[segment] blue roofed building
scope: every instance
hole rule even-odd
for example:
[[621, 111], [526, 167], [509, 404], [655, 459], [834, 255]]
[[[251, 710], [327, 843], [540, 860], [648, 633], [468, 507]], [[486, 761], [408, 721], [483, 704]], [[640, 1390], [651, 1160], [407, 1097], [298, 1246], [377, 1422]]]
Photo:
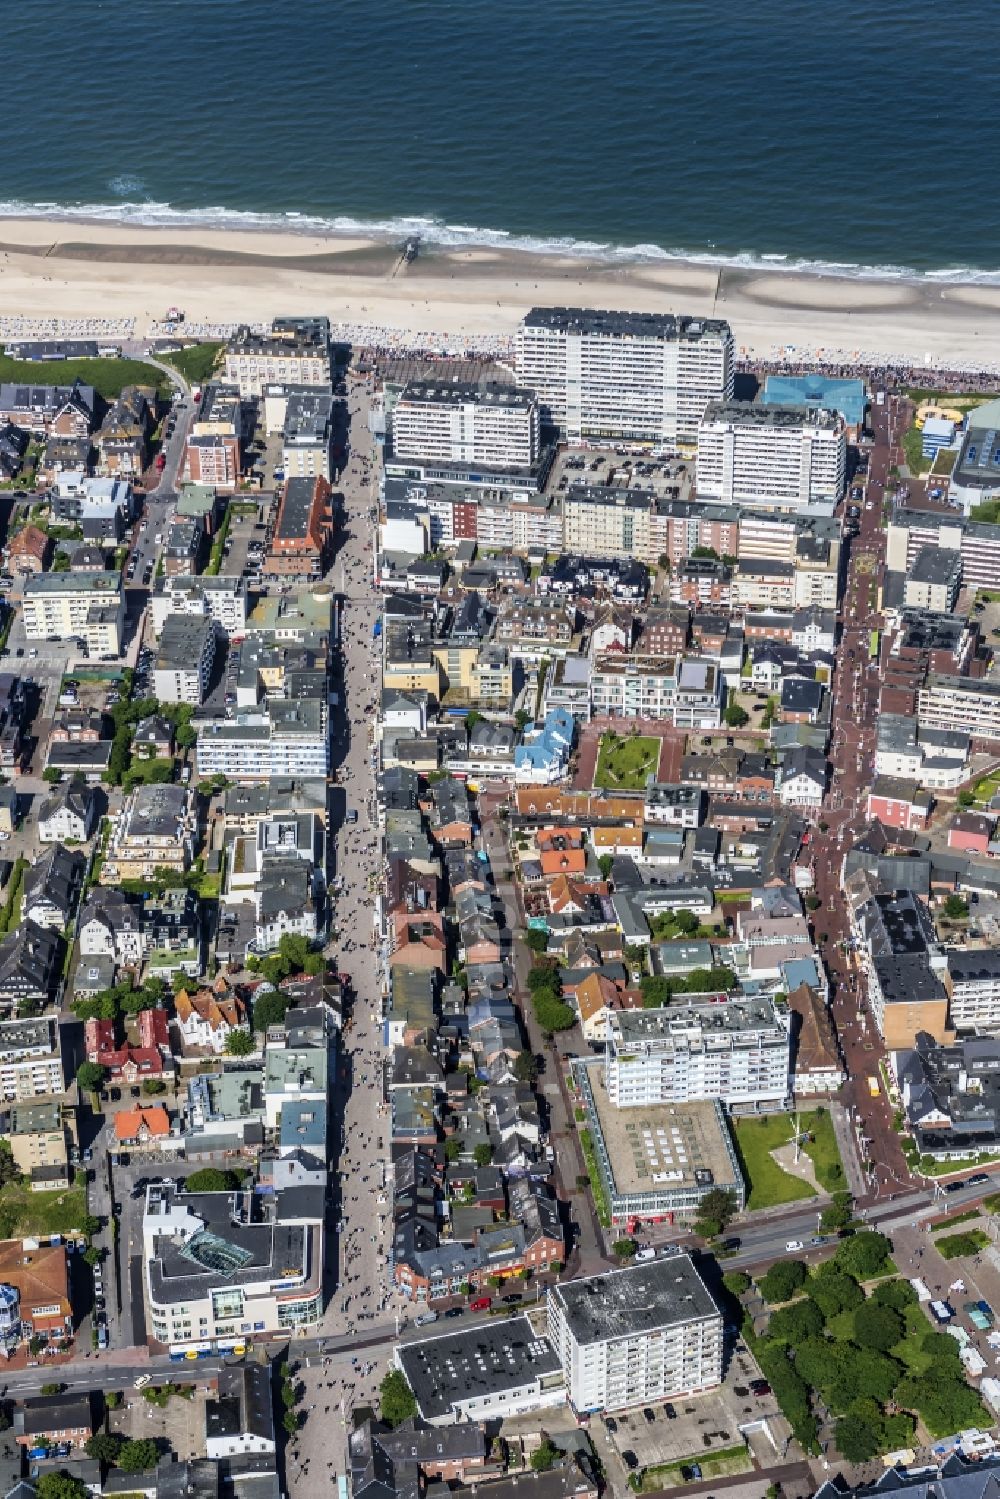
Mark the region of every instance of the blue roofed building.
[[761, 404], [775, 406], [808, 406], [835, 410], [842, 416], [848, 429], [848, 438], [855, 438], [863, 428], [867, 397], [864, 381], [857, 379], [827, 377], [817, 373], [800, 375], [767, 375], [760, 399]]
[[549, 709], [541, 726], [534, 723], [525, 729], [522, 742], [514, 751], [515, 780], [523, 784], [550, 784], [562, 778], [566, 768], [573, 741], [574, 721], [572, 714], [562, 706]]

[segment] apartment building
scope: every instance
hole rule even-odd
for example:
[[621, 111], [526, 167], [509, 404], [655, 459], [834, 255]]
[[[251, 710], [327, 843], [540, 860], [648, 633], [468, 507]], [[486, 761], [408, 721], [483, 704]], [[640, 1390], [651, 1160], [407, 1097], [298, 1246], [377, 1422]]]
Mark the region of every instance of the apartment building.
[[153, 671], [154, 694], [160, 702], [200, 705], [208, 693], [216, 650], [216, 626], [211, 619], [188, 614], [168, 614], [163, 624]]
[[670, 530], [669, 518], [653, 491], [582, 485], [570, 487], [563, 501], [564, 551], [594, 557], [633, 557], [654, 567], [660, 556], [669, 552]]
[[258, 333], [245, 326], [239, 329], [225, 351], [225, 379], [228, 384], [236, 386], [242, 399], [261, 398], [267, 386], [275, 384], [324, 387], [328, 389], [332, 386], [329, 332], [325, 319], [276, 320], [269, 334]]
[[700, 1003], [653, 1010], [613, 1011], [608, 1018], [605, 1082], [609, 1099], [618, 1108], [644, 1107], [718, 1097], [728, 1106], [742, 1111], [781, 1108], [789, 1094], [790, 1050], [788, 1028], [769, 999], [733, 1000], [722, 998], [720, 1002]]
[[907, 890], [873, 895], [859, 903], [852, 912], [852, 927], [858, 942], [857, 949], [866, 973], [870, 1005], [878, 1028], [890, 1050], [912, 1047], [920, 1032], [926, 1032], [940, 1043], [945, 1037], [948, 1019], [948, 995], [940, 975], [945, 966], [937, 945], [933, 921], [923, 901]]
[[1000, 950], [993, 949], [948, 950], [944, 983], [949, 999], [949, 1015], [951, 1026], [958, 1032], [990, 1033], [1000, 1031]]
[[23, 1175], [30, 1177], [35, 1169], [68, 1168], [70, 1145], [76, 1142], [76, 1127], [74, 1113], [62, 1100], [51, 1098], [44, 1101], [17, 1103], [11, 1108], [9, 1118], [9, 1142], [14, 1161]]
[[235, 489], [242, 470], [242, 449], [244, 437], [243, 410], [239, 390], [212, 382], [205, 387], [185, 445], [183, 465], [183, 479], [226, 491]]
[[275, 777], [326, 777], [329, 767], [329, 751], [326, 702], [319, 698], [307, 698], [294, 702], [272, 700], [258, 711], [239, 713], [233, 719], [213, 720], [201, 726], [198, 738], [197, 755], [199, 774], [203, 776], [224, 775], [231, 779], [271, 779]]
[[118, 656], [121, 650], [124, 615], [124, 600], [120, 574], [116, 572], [49, 573], [28, 578], [24, 584], [23, 617], [26, 638], [31, 641], [77, 637], [85, 642], [92, 656]]
[[697, 487], [700, 496], [744, 506], [792, 512], [812, 506], [832, 508], [843, 495], [846, 478], [847, 441], [844, 422], [836, 412], [802, 407], [757, 405], [751, 402], [729, 401], [709, 404], [698, 430]]
[[747, 610], [793, 609], [796, 602], [795, 578], [796, 570], [792, 562], [763, 560], [740, 560], [734, 567], [730, 585], [730, 597], [733, 608]]
[[28, 1101], [47, 1095], [61, 1094], [65, 1087], [57, 1021], [53, 1015], [0, 1022], [0, 1102]]
[[100, 877], [103, 883], [115, 884], [124, 879], [151, 879], [157, 869], [168, 869], [180, 876], [187, 872], [193, 857], [198, 821], [195, 793], [191, 789], [169, 784], [140, 785], [127, 797], [122, 810], [114, 820]]
[[317, 1326], [322, 1313], [323, 1221], [303, 1216], [293, 1197], [280, 1192], [268, 1203], [252, 1192], [180, 1193], [175, 1184], [148, 1186], [142, 1223], [144, 1276], [149, 1331], [155, 1340], [172, 1348], [201, 1346], [223, 1353], [252, 1336], [298, 1333]]
[[267, 573], [318, 581], [324, 571], [332, 530], [332, 494], [329, 480], [320, 474], [313, 477], [289, 477], [285, 480], [273, 536], [266, 563]]
[[286, 477], [332, 479], [332, 449], [334, 400], [331, 392], [317, 391], [292, 391], [287, 396], [282, 434], [282, 464]]
[[727, 322], [664, 314], [594, 311], [576, 308], [535, 308], [525, 316], [517, 333], [514, 366], [519, 384], [536, 392], [545, 418], [572, 441], [626, 442], [659, 448], [694, 447], [704, 409], [710, 402], [731, 398], [733, 390], [733, 337]]
[[996, 681], [931, 672], [918, 692], [917, 715], [920, 730], [935, 729], [958, 731], [969, 735], [975, 740], [1000, 740], [1000, 684]]
[[566, 1282], [552, 1288], [547, 1299], [548, 1338], [562, 1365], [569, 1402], [577, 1413], [622, 1410], [707, 1390], [721, 1383], [723, 1364], [723, 1318], [689, 1256], [684, 1254]]
[[703, 658], [678, 656], [665, 661], [600, 659], [591, 672], [591, 700], [593, 714], [629, 718], [666, 719], [682, 729], [718, 728], [721, 721], [723, 680], [716, 663]]
[[244, 576], [176, 574], [162, 579], [151, 597], [151, 613], [154, 632], [159, 637], [169, 616], [186, 615], [210, 619], [228, 636], [242, 634], [246, 627], [247, 615], [246, 580]]
[[971, 520], [954, 512], [925, 511], [898, 505], [893, 510], [887, 533], [886, 561], [889, 571], [906, 573], [911, 569], [920, 551], [925, 547], [958, 552], [961, 559], [963, 583], [970, 588], [997, 588], [1000, 584], [1000, 525]]
[[391, 412], [391, 448], [393, 459], [475, 466], [492, 471], [510, 469], [535, 469], [540, 457], [540, 422], [538, 401], [532, 391], [497, 384], [457, 384], [443, 382], [411, 382], [405, 386]]

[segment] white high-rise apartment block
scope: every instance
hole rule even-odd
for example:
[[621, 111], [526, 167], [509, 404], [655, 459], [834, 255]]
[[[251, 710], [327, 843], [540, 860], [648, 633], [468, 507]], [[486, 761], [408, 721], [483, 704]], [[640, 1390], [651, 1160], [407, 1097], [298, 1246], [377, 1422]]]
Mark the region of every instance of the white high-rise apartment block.
[[958, 1031], [996, 1033], [1000, 1028], [1000, 952], [996, 949], [954, 950], [947, 952], [947, 969], [944, 980], [949, 996], [949, 1016], [951, 1024]]
[[708, 1390], [722, 1382], [724, 1320], [688, 1255], [678, 1255], [553, 1286], [547, 1298], [547, 1326], [550, 1342], [562, 1365], [568, 1398], [576, 1413], [620, 1410]]
[[539, 461], [540, 426], [538, 401], [532, 392], [507, 386], [412, 382], [404, 388], [391, 412], [392, 452], [396, 459], [478, 465], [488, 469], [531, 468]]
[[782, 1106], [789, 1093], [789, 1033], [769, 999], [735, 1000], [649, 1010], [615, 1012], [609, 1016], [605, 1076], [607, 1092], [612, 1103], [621, 1108], [678, 1103], [718, 1097], [728, 1106]]
[[534, 389], [549, 420], [572, 441], [631, 442], [658, 447], [693, 446], [707, 404], [732, 397], [734, 345], [728, 322], [665, 314], [602, 311], [568, 308], [535, 308], [524, 317], [516, 339], [515, 368], [519, 384]]
[[844, 421], [836, 412], [802, 407], [761, 406], [749, 402], [727, 401], [708, 405], [698, 431], [697, 485], [698, 497], [747, 506], [795, 510], [814, 504], [835, 504], [843, 495], [846, 478], [847, 441]]

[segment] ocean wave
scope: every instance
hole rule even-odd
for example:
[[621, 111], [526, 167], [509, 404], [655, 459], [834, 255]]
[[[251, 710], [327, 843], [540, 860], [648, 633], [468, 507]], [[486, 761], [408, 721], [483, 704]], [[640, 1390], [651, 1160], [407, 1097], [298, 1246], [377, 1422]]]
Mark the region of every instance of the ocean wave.
[[[0, 217], [106, 223], [147, 228], [201, 228], [220, 231], [273, 232], [332, 238], [364, 238], [400, 244], [415, 236], [432, 248], [509, 251], [575, 260], [587, 259], [609, 264], [690, 264], [716, 268], [889, 282], [931, 282], [941, 285], [1000, 285], [1000, 270], [960, 265], [923, 270], [902, 264], [873, 265], [749, 250], [726, 254], [714, 249], [671, 248], [652, 243], [625, 244], [563, 236], [539, 236], [446, 221], [434, 217], [417, 215], [368, 219], [345, 215], [326, 216], [300, 211], [258, 212], [218, 206], [182, 210], [169, 203], [148, 199], [79, 203], [0, 201]], [[111, 189], [142, 184], [125, 176], [112, 180]]]

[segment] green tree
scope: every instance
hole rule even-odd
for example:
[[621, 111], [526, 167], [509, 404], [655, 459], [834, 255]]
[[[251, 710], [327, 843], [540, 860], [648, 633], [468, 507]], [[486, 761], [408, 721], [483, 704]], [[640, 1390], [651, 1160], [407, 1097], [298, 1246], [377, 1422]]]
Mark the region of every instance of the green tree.
[[126, 1440], [123, 1444], [118, 1457], [118, 1466], [124, 1471], [133, 1473], [149, 1470], [156, 1466], [158, 1459], [158, 1449], [155, 1441], [151, 1438]]
[[77, 1070], [76, 1079], [81, 1092], [95, 1093], [100, 1091], [105, 1079], [105, 1070], [100, 1064], [84, 1061]]
[[966, 788], [958, 792], [957, 801], [960, 808], [967, 808], [973, 805], [975, 801], [975, 795], [970, 789]]
[[944, 913], [947, 918], [954, 921], [966, 919], [969, 914], [969, 906], [967, 901], [957, 894], [949, 894], [944, 903]]
[[604, 854], [598, 857], [598, 865], [602, 879], [606, 881], [610, 878], [613, 865], [613, 856], [609, 854]]
[[64, 1472], [51, 1472], [41, 1475], [34, 1483], [37, 1499], [88, 1499], [89, 1491], [81, 1480]]
[[633, 1238], [627, 1237], [622, 1237], [612, 1243], [612, 1251], [619, 1259], [627, 1259], [633, 1257], [636, 1252], [637, 1246], [636, 1242]]
[[524, 934], [524, 940], [527, 946], [536, 954], [545, 954], [548, 944], [548, 933], [538, 928], [529, 928]]
[[85, 1449], [88, 1456], [110, 1466], [117, 1462], [124, 1440], [120, 1435], [103, 1431], [97, 1431], [85, 1442]]
[[988, 1419], [978, 1395], [960, 1378], [951, 1378], [935, 1368], [923, 1376], [905, 1379], [897, 1388], [895, 1398], [897, 1404], [915, 1412], [925, 1423], [933, 1435], [940, 1435], [977, 1426]]
[[445, 1140], [444, 1145], [444, 1151], [447, 1162], [454, 1162], [459, 1158], [462, 1152], [462, 1143], [457, 1139], [452, 1137]]
[[256, 1031], [263, 1032], [269, 1028], [283, 1023], [290, 1003], [286, 996], [277, 990], [263, 992], [255, 997], [253, 1003], [253, 1024]]
[[798, 1260], [784, 1260], [774, 1263], [758, 1283], [761, 1296], [769, 1303], [781, 1303], [789, 1300], [805, 1283], [807, 1272], [805, 1264]]
[[[861, 1289], [853, 1278], [842, 1273], [834, 1267], [813, 1277], [808, 1286], [808, 1294], [815, 1302], [826, 1320], [860, 1305], [864, 1298]], [[831, 1260], [827, 1265], [834, 1265]]]
[[42, 1384], [39, 1391], [43, 1395], [56, 1395], [61, 1393], [66, 1388], [63, 1383], [57, 1381], [53, 1381]]
[[50, 784], [57, 784], [61, 779], [62, 773], [60, 769], [54, 766], [48, 766], [43, 772], [43, 780]]
[[289, 1436], [293, 1436], [298, 1432], [301, 1422], [300, 1413], [293, 1409], [285, 1409], [282, 1419], [282, 1427]]
[[193, 1192], [211, 1192], [232, 1191], [239, 1187], [242, 1178], [234, 1172], [213, 1167], [204, 1167], [191, 1174], [186, 1180], [186, 1190]]
[[514, 715], [514, 725], [518, 732], [522, 733], [525, 728], [532, 720], [532, 715], [526, 709], [519, 709]]
[[690, 909], [682, 908], [675, 912], [673, 916], [674, 924], [683, 935], [693, 935], [697, 930], [700, 924], [698, 917]]
[[144, 1080], [142, 1086], [143, 1094], [147, 1096], [157, 1096], [163, 1094], [166, 1090], [166, 1083], [160, 1078], [153, 1077]]
[[836, 1445], [843, 1457], [850, 1462], [864, 1462], [875, 1456], [880, 1451], [880, 1439], [879, 1432], [857, 1416], [847, 1416], [836, 1423]]
[[738, 1298], [745, 1294], [752, 1284], [750, 1277], [745, 1271], [729, 1271], [723, 1275], [723, 1284], [726, 1290], [733, 1296]]
[[245, 1057], [253, 1054], [256, 1048], [256, 1043], [252, 1033], [241, 1029], [233, 1029], [226, 1038], [225, 1048], [228, 1055], [236, 1057]]
[[561, 1450], [554, 1445], [546, 1434], [537, 1450], [531, 1454], [530, 1463], [534, 1472], [543, 1472], [552, 1469], [562, 1455]]
[[737, 1208], [735, 1196], [728, 1188], [712, 1187], [701, 1199], [698, 1205], [694, 1226], [696, 1231], [706, 1237], [711, 1237], [723, 1231], [735, 1215]]
[[697, 559], [719, 560], [719, 555], [716, 549], [707, 545], [698, 545], [691, 550], [690, 557]]
[[84, 1261], [89, 1267], [94, 1268], [101, 1262], [101, 1255], [99, 1250], [95, 1246], [91, 1245], [84, 1251], [83, 1257]]
[[881, 1273], [886, 1267], [891, 1251], [891, 1242], [882, 1234], [873, 1230], [865, 1230], [841, 1242], [834, 1258], [839, 1267], [859, 1280], [869, 1279]]
[[393, 1369], [386, 1373], [380, 1386], [380, 1408], [382, 1420], [393, 1429], [416, 1414], [416, 1402], [407, 1380], [401, 1371]]
[[533, 1052], [527, 1049], [520, 1051], [514, 1062], [514, 1074], [518, 1081], [527, 1084], [533, 1084], [538, 1078], [538, 1062]]
[[[890, 1307], [899, 1312], [905, 1312], [907, 1308], [918, 1303], [917, 1294], [908, 1281], [900, 1278], [883, 1281], [873, 1291], [870, 1301], [876, 1305]], [[948, 1337], [947, 1342], [954, 1344], [955, 1340]]]
[[738, 729], [744, 727], [749, 720], [749, 716], [745, 709], [736, 701], [732, 701], [727, 705], [723, 715], [725, 723], [730, 727]]
[[891, 1396], [903, 1372], [903, 1366], [885, 1354], [850, 1342], [838, 1341], [836, 1345], [836, 1381], [831, 1392], [831, 1402], [838, 1411], [845, 1411], [857, 1397], [868, 1397], [883, 1403]]
[[476, 1145], [474, 1149], [474, 1156], [475, 1164], [479, 1167], [483, 1167], [487, 1166], [491, 1163], [493, 1154], [493, 1147], [489, 1143], [483, 1142]]
[[831, 1387], [836, 1376], [835, 1363], [832, 1356], [833, 1346], [830, 1341], [823, 1337], [816, 1337], [805, 1340], [794, 1351], [796, 1370], [805, 1385], [813, 1389], [824, 1391]]
[[769, 1317], [768, 1336], [794, 1346], [809, 1338], [818, 1336], [823, 1332], [824, 1318], [819, 1306], [807, 1296], [778, 1309]]
[[886, 1352], [902, 1340], [905, 1332], [903, 1317], [891, 1307], [867, 1302], [856, 1309], [853, 1320], [854, 1339], [862, 1347]]
[[536, 1020], [542, 1030], [548, 1035], [572, 1028], [576, 1021], [575, 1011], [550, 990], [542, 989], [532, 995], [532, 1006]]
[[640, 981], [640, 989], [642, 996], [644, 1008], [664, 1008], [668, 1006], [673, 993], [670, 981], [663, 975], [644, 975]]

